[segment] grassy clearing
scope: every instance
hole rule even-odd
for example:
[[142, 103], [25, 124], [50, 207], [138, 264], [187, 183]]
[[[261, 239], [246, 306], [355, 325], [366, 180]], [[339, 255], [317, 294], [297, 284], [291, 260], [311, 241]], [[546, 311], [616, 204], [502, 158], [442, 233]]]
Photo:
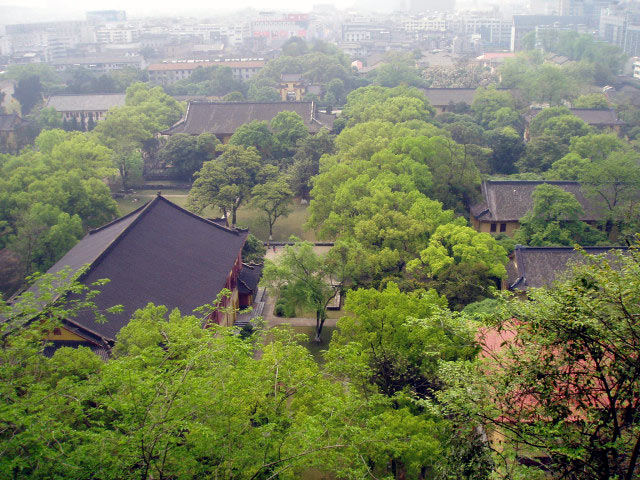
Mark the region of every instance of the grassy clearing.
[[[300, 205], [299, 200], [295, 199], [292, 205], [292, 213], [287, 217], [282, 217], [278, 219], [274, 227], [274, 241], [286, 241], [293, 235], [304, 240], [315, 241], [315, 236], [313, 232], [304, 231], [303, 226], [307, 217], [307, 205]], [[261, 212], [249, 206], [243, 206], [238, 210], [237, 217], [238, 227], [249, 228], [251, 232], [263, 241], [268, 241], [268, 226]], [[140, 190], [135, 193], [116, 200], [121, 215], [125, 215], [136, 209], [157, 195], [157, 190]], [[188, 190], [168, 190], [162, 193], [164, 197], [182, 207], [186, 206]], [[203, 212], [204, 217], [220, 217], [220, 212], [216, 209], [210, 208]]]

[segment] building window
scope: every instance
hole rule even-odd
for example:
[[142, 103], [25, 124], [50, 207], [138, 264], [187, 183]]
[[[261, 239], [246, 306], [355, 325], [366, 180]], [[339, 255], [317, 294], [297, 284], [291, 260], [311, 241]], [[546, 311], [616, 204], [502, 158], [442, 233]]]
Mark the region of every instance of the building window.
[[506, 223], [501, 223], [500, 226], [500, 232], [506, 232]]
[[61, 334], [61, 329], [56, 327], [56, 328], [53, 329], [53, 335], [60, 336]]
[[490, 226], [490, 231], [491, 233], [495, 233], [497, 230], [497, 225], [494, 223], [493, 222]]

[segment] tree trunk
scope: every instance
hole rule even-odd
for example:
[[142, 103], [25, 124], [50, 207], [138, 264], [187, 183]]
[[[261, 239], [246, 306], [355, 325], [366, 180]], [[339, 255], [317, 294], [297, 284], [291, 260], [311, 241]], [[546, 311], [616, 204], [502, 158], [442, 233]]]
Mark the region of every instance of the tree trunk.
[[236, 215], [237, 207], [234, 206], [232, 209], [232, 214], [231, 227], [235, 227], [236, 223]]
[[325, 317], [324, 313], [317, 309], [316, 314], [316, 335], [314, 340], [317, 344], [322, 342], [321, 335], [322, 329], [325, 321]]

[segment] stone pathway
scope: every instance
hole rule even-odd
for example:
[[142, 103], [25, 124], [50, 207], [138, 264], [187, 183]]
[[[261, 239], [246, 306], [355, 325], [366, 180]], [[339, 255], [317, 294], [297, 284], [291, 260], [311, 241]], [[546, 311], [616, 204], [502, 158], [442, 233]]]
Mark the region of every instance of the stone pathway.
[[[310, 326], [315, 327], [316, 323], [316, 319], [307, 317], [295, 317], [291, 318], [283, 317], [278, 317], [273, 314], [274, 306], [274, 301], [267, 293], [265, 296], [265, 303], [262, 315], [268, 328], [278, 325], [287, 324], [294, 326]], [[329, 318], [325, 320], [324, 326], [336, 326], [338, 320]]]

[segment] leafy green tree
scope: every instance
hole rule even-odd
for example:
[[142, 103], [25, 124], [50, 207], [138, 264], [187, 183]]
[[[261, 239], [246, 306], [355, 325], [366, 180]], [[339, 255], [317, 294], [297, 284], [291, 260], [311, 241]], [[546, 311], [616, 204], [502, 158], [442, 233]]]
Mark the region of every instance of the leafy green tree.
[[45, 271], [64, 255], [83, 235], [82, 221], [78, 215], [72, 216], [51, 205], [37, 202], [31, 205], [29, 209], [18, 216], [15, 226], [15, 233], [9, 236], [7, 246], [10, 250], [16, 253], [20, 258], [23, 270], [23, 276], [29, 275], [36, 271]]
[[58, 129], [62, 127], [62, 114], [58, 112], [53, 108], [49, 107], [50, 108], [42, 108], [38, 113], [37, 121], [41, 129]]
[[464, 263], [476, 264], [480, 263], [485, 265], [489, 270], [490, 275], [499, 279], [506, 275], [506, 269], [507, 257], [506, 252], [491, 235], [478, 232], [470, 227], [459, 224], [451, 223], [439, 226], [430, 238], [427, 248], [420, 253], [420, 261], [416, 260], [409, 265], [409, 269], [423, 266], [428, 274], [436, 275], [449, 265]]
[[196, 178], [188, 197], [188, 204], [190, 208], [199, 213], [209, 206], [220, 208], [225, 217], [231, 216], [231, 225], [235, 226], [237, 209], [250, 198], [252, 188], [258, 184], [258, 173], [261, 165], [259, 153], [252, 147], [246, 148], [235, 145], [228, 145], [223, 147], [221, 155], [214, 159], [204, 163], [202, 169], [194, 174]]
[[245, 90], [243, 83], [239, 80], [235, 79], [231, 68], [223, 65], [215, 65], [211, 66], [202, 66], [195, 69], [189, 78], [183, 79], [167, 87], [168, 93], [175, 95], [198, 95], [223, 96], [235, 92], [241, 92]]
[[241, 102], [245, 101], [245, 98], [241, 91], [234, 91], [227, 94], [223, 97], [223, 101], [230, 102]]
[[543, 64], [537, 68], [534, 74], [525, 77], [523, 86], [527, 89], [529, 95], [535, 101], [548, 103], [552, 105], [559, 105], [564, 100], [571, 99], [577, 91], [577, 87], [575, 79], [559, 66], [548, 64]]
[[264, 258], [266, 254], [266, 248], [263, 242], [250, 232], [245, 243], [242, 250], [242, 256], [243, 262], [252, 263], [262, 264], [264, 262]]
[[214, 158], [217, 146], [221, 143], [212, 133], [204, 133], [197, 136], [193, 136], [186, 134], [180, 134], [172, 135], [166, 144], [158, 153], [158, 158], [166, 164], [171, 165], [178, 175], [182, 177], [189, 178], [202, 167], [203, 163]]
[[248, 101], [261, 102], [269, 102], [280, 101], [281, 99], [280, 93], [274, 88], [270, 86], [261, 86], [251, 85], [248, 90], [247, 99]]
[[468, 304], [492, 296], [491, 287], [499, 287], [501, 279], [506, 275], [507, 252], [491, 235], [478, 232], [471, 228], [460, 223], [450, 223], [439, 226], [429, 239], [427, 248], [421, 251], [419, 258], [408, 263], [407, 269], [422, 283], [434, 288], [448, 299], [453, 309], [461, 309]]
[[593, 245], [606, 239], [605, 235], [579, 219], [585, 213], [582, 207], [574, 195], [554, 185], [543, 184], [536, 187], [532, 195], [533, 201], [533, 209], [520, 219], [520, 227], [516, 232], [513, 240], [524, 245], [539, 246], [559, 245], [572, 246], [576, 243], [580, 245]]
[[392, 59], [389, 63], [385, 63], [381, 65], [376, 69], [373, 83], [385, 87], [395, 87], [403, 85], [414, 87], [422, 87], [426, 85], [425, 81], [420, 75], [420, 71], [407, 61], [411, 58], [409, 57], [405, 60], [396, 58]]
[[282, 46], [282, 54], [286, 56], [295, 57], [307, 54], [309, 50], [307, 43], [303, 38], [293, 36], [286, 41]]
[[477, 91], [471, 106], [472, 111], [479, 124], [486, 128], [496, 128], [497, 126], [490, 126], [491, 121], [495, 122], [497, 118], [498, 112], [501, 112], [499, 117], [503, 118], [506, 114], [511, 120], [511, 113], [515, 108], [515, 102], [511, 93], [507, 91], [498, 90], [494, 88], [484, 88], [480, 87]]
[[295, 239], [297, 243], [285, 247], [283, 253], [274, 261], [266, 260], [261, 283], [276, 295], [280, 295], [285, 285], [287, 298], [300, 308], [306, 310], [312, 310], [316, 316], [316, 332], [315, 341], [320, 343], [322, 329], [327, 316], [326, 311], [328, 306], [337, 294], [339, 289], [333, 283], [341, 283], [342, 279], [334, 278], [334, 272], [330, 263], [325, 261], [325, 258], [315, 253], [312, 244], [308, 242], [300, 242]]
[[291, 211], [290, 204], [293, 197], [293, 193], [289, 186], [289, 178], [281, 176], [277, 179], [271, 180], [263, 184], [256, 185], [252, 190], [252, 202], [255, 207], [264, 213], [269, 227], [269, 240], [273, 240], [273, 227], [278, 218], [288, 216]]
[[485, 361], [464, 380], [463, 390], [479, 394], [464, 397], [468, 406], [474, 406], [487, 431], [495, 431], [503, 438], [504, 452], [515, 467], [517, 457], [526, 461], [545, 458], [545, 472], [554, 477], [593, 479], [635, 478], [637, 469], [638, 451], [636, 392], [640, 384], [638, 350], [638, 323], [631, 320], [638, 314], [640, 287], [638, 280], [638, 251], [634, 249], [625, 255], [614, 253], [604, 257], [585, 256], [568, 279], [549, 288], [529, 292], [530, 300], [511, 301], [503, 305], [499, 316], [494, 316], [492, 327], [495, 332], [503, 332], [504, 343], [492, 347], [487, 341]]
[[574, 108], [595, 109], [609, 109], [609, 103], [605, 95], [599, 93], [590, 94], [582, 95], [573, 100], [572, 104]]
[[629, 151], [630, 145], [614, 134], [602, 133], [588, 133], [590, 134], [572, 138], [570, 145], [570, 151], [578, 155], [583, 158], [596, 162], [604, 161], [611, 153], [619, 151], [624, 152]]
[[570, 109], [561, 106], [559, 107], [551, 107], [543, 109], [542, 111], [536, 114], [529, 124], [529, 134], [531, 138], [538, 136], [543, 134], [546, 127], [546, 123], [552, 118], [560, 116], [564, 116], [571, 115]]
[[602, 209], [605, 214], [605, 230], [612, 238], [621, 232], [627, 233], [628, 229], [634, 234], [640, 220], [638, 212], [638, 193], [640, 186], [640, 161], [636, 153], [613, 152], [606, 160], [599, 162], [594, 162], [586, 169], [581, 172], [580, 178], [586, 195], [593, 201], [603, 207]]
[[547, 121], [546, 120], [542, 135], [552, 135], [562, 142], [569, 145], [571, 138], [585, 136], [591, 132], [591, 128], [581, 119], [573, 115], [562, 115], [551, 118]]
[[434, 114], [433, 108], [420, 90], [405, 86], [400, 86], [393, 88], [385, 88], [378, 86], [371, 86], [358, 89], [350, 93], [347, 97], [347, 103], [342, 114], [347, 118], [349, 126], [368, 121], [380, 121], [403, 122], [416, 119], [425, 121]]
[[282, 156], [289, 156], [293, 155], [297, 142], [303, 140], [309, 136], [308, 130], [299, 114], [289, 111], [284, 111], [277, 114], [271, 121], [269, 125], [272, 132], [276, 140]]
[[492, 173], [507, 174], [515, 173], [515, 165], [524, 153], [526, 149], [523, 139], [513, 128], [509, 127], [502, 127], [504, 128], [489, 130], [484, 133], [486, 145], [491, 148], [492, 152], [489, 162], [490, 168]]
[[276, 140], [267, 123], [268, 122], [255, 120], [249, 123], [241, 125], [232, 136], [229, 142], [232, 145], [242, 146], [246, 148], [252, 147], [257, 149], [263, 158], [270, 159], [274, 156], [276, 148]]
[[[366, 435], [381, 441], [362, 445], [361, 451], [369, 466], [371, 474], [377, 477], [426, 479], [435, 474], [440, 464], [444, 467], [444, 443], [452, 427], [431, 408], [425, 408], [444, 386], [439, 374], [440, 367], [473, 357], [476, 351], [471, 342], [472, 334], [462, 317], [452, 314], [446, 308], [446, 300], [433, 291], [403, 294], [394, 283], [389, 283], [384, 290], [364, 289], [348, 292], [345, 308], [349, 315], [341, 318], [326, 356], [330, 373], [339, 380], [348, 382], [372, 404], [389, 405], [379, 413], [365, 407], [366, 415], [359, 415], [360, 409], [354, 409], [353, 421], [367, 422]], [[451, 461], [460, 462], [459, 457]]]
[[589, 159], [585, 159], [575, 153], [570, 153], [553, 163], [551, 168], [545, 172], [545, 179], [554, 180], [579, 181], [584, 171], [589, 169], [592, 163]]
[[480, 184], [480, 172], [474, 157], [465, 148], [448, 138], [436, 136], [429, 138], [422, 137], [406, 138], [399, 138], [391, 143], [390, 149], [393, 153], [407, 155], [414, 160], [426, 165], [433, 176], [433, 185], [429, 192], [432, 197], [442, 202], [445, 208], [451, 208], [460, 211], [467, 209], [474, 201], [478, 185]]
[[22, 115], [27, 115], [34, 108], [36, 104], [42, 100], [42, 86], [40, 82], [40, 78], [35, 75], [20, 79], [14, 89], [13, 97], [20, 103]]
[[[41, 354], [47, 343], [43, 338], [77, 310], [90, 308], [96, 286], [86, 287], [46, 278], [39, 285], [42, 297], [30, 297], [3, 311], [2, 336], [0, 367], [2, 411], [0, 441], [4, 454], [0, 459], [0, 470], [2, 477], [43, 478], [122, 478], [123, 473], [136, 478], [164, 477], [194, 479], [210, 476], [252, 478], [264, 478], [286, 472], [298, 478], [306, 467], [358, 466], [357, 437], [340, 427], [355, 402], [347, 401], [341, 388], [324, 377], [310, 355], [289, 331], [274, 328], [271, 341], [261, 346], [261, 358], [254, 358], [258, 337], [241, 338], [228, 328], [213, 325], [203, 330], [201, 319], [151, 304], [136, 313], [119, 334], [111, 359], [106, 363], [86, 347], [59, 349], [50, 359]], [[68, 291], [75, 292], [73, 304], [49, 303]], [[26, 328], [17, 328], [46, 305], [42, 321], [29, 323]]]
[[333, 154], [335, 151], [334, 138], [326, 129], [322, 129], [320, 132], [299, 141], [293, 159], [293, 164], [290, 169], [294, 193], [303, 198], [309, 198], [309, 193], [312, 187], [311, 182], [313, 177], [319, 173], [320, 158], [325, 154]]
[[537, 173], [546, 171], [558, 160], [565, 156], [569, 151], [569, 147], [554, 135], [544, 134], [534, 138], [527, 143], [524, 155], [515, 163], [521, 173], [529, 172], [533, 172]]

